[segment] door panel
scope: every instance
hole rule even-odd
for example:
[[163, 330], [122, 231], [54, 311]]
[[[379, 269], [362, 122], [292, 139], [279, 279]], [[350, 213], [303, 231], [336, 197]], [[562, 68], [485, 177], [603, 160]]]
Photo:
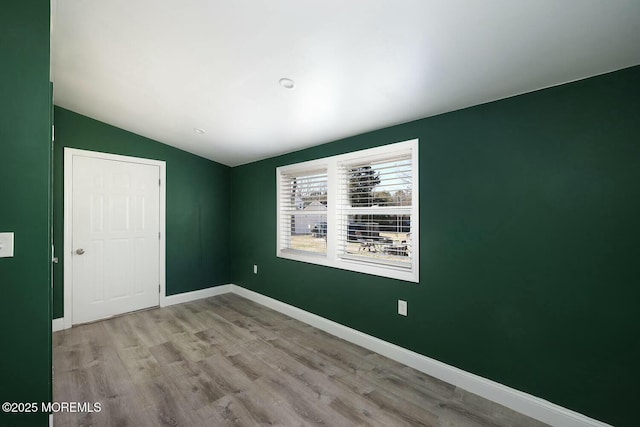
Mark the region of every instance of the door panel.
[[78, 156], [73, 157], [73, 209], [72, 216], [73, 320], [74, 324], [91, 321], [153, 306], [159, 305], [159, 173], [159, 166]]

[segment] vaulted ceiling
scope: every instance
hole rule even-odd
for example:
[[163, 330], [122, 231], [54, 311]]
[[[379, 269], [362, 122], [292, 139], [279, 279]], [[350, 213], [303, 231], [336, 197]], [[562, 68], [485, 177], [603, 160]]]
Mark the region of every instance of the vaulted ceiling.
[[[238, 165], [373, 130], [640, 64], [640, 1], [572, 0], [496, 0], [485, 2], [470, 0], [325, 0], [321, 1], [277, 0], [112, 0], [106, 1], [54, 0], [52, 4], [52, 72], [56, 105], [230, 166]], [[295, 81], [291, 90], [278, 83], [283, 77]]]

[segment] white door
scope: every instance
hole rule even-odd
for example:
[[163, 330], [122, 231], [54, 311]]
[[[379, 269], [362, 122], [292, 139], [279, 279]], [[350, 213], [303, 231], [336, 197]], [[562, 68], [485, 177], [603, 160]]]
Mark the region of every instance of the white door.
[[159, 215], [160, 207], [159, 166], [79, 156], [73, 157], [72, 199], [72, 253], [66, 256], [71, 256], [72, 276], [73, 324], [83, 323], [145, 308], [159, 305], [160, 243], [159, 239], [160, 225]]

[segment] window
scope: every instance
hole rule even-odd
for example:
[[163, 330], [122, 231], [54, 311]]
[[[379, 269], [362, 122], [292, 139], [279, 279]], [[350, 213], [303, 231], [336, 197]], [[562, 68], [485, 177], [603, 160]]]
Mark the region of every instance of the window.
[[279, 257], [416, 282], [419, 278], [418, 237], [418, 139], [277, 168], [278, 196], [278, 234], [277, 253]]
[[283, 172], [279, 175], [279, 201], [278, 205], [280, 210], [279, 223], [280, 248], [283, 252], [313, 255], [326, 255], [327, 219], [327, 168], [292, 170]]

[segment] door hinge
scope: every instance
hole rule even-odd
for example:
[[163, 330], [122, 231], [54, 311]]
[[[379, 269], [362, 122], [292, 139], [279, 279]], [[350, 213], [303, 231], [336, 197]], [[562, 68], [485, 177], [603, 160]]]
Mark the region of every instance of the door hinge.
[[159, 283], [159, 288], [158, 289], [160, 295], [161, 292], [161, 286]]
[[160, 241], [161, 238], [161, 232], [158, 232], [158, 237]]
[[158, 180], [159, 186], [161, 186], [161, 179]]

